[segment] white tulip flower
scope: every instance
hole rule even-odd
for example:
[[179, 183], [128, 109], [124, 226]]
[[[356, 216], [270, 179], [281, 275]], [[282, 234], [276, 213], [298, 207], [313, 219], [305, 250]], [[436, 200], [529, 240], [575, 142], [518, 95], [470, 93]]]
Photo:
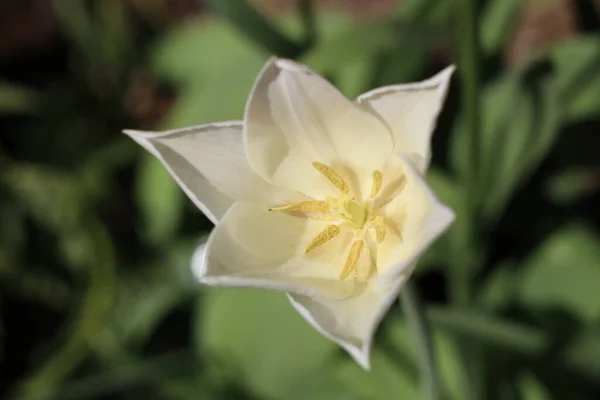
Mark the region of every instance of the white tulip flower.
[[369, 369], [371, 345], [375, 330], [413, 270], [420, 255], [453, 221], [453, 212], [437, 200], [423, 177], [431, 158], [430, 143], [436, 120], [447, 92], [453, 66], [422, 82], [383, 87], [363, 94], [353, 101], [349, 100], [321, 76], [304, 66], [288, 60], [272, 58], [261, 71], [246, 106], [244, 120], [210, 124], [156, 133], [124, 131], [161, 161], [188, 196], [215, 225], [204, 250], [192, 262], [201, 282], [211, 285], [266, 288], [285, 292], [299, 313], [321, 333], [346, 349], [363, 368]]

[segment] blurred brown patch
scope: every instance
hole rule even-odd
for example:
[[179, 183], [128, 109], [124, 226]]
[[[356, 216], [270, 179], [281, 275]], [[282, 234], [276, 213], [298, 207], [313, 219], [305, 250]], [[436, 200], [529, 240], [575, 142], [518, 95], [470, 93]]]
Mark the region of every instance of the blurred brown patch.
[[577, 28], [575, 12], [571, 0], [528, 0], [523, 8], [513, 35], [507, 46], [505, 54], [505, 61], [510, 66], [515, 66], [546, 46], [576, 35]]
[[32, 0], [0, 0], [0, 60], [16, 57], [40, 50], [48, 46], [52, 41], [57, 31], [57, 25], [55, 15], [50, 1]]
[[149, 70], [140, 69], [133, 72], [128, 89], [125, 96], [124, 103], [124, 107], [127, 113], [137, 121], [139, 127], [149, 129], [164, 117], [172, 105], [175, 99], [174, 93], [159, 85]]
[[161, 27], [167, 25], [177, 24], [198, 16], [202, 14], [205, 9], [201, 0], [127, 0], [130, 5], [142, 19], [154, 27]]

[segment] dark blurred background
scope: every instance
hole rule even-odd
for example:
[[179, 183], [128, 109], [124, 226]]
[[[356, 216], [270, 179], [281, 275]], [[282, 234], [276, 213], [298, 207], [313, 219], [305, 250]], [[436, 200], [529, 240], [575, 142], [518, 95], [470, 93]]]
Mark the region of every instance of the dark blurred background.
[[[377, 86], [425, 79], [458, 59], [459, 31], [463, 22], [455, 0], [253, 0], [0, 0], [0, 398], [14, 399], [419, 399], [419, 382], [413, 342], [395, 305], [378, 332], [371, 373], [361, 371], [340, 348], [318, 334], [295, 313], [283, 294], [246, 290], [200, 288], [189, 269], [192, 252], [211, 230], [211, 223], [187, 200], [160, 164], [120, 132], [125, 128], [160, 130], [242, 117], [245, 100], [260, 68], [271, 54], [300, 60], [329, 78], [350, 97]], [[482, 0], [477, 3], [481, 106], [480, 165], [469, 165], [464, 153], [465, 134], [460, 81], [471, 79], [460, 66], [434, 138], [434, 164], [428, 178], [441, 199], [455, 209], [459, 217], [451, 230], [424, 256], [414, 277], [434, 330], [438, 363], [446, 399], [600, 399], [600, 1], [552, 0]], [[481, 171], [479, 210], [474, 240], [458, 243], [469, 210], [460, 202], [464, 172], [472, 168]], [[467, 286], [452, 283], [466, 276]], [[472, 356], [464, 358], [465, 342]]]

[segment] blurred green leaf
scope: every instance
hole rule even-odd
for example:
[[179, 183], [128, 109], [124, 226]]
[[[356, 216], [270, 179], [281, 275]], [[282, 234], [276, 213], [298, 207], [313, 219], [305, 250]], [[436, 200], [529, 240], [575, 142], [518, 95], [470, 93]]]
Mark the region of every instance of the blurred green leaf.
[[197, 241], [188, 242], [181, 239], [179, 243], [174, 244], [166, 256], [155, 262], [156, 265], [136, 268], [133, 273], [125, 274], [120, 278], [118, 301], [111, 323], [111, 331], [121, 343], [126, 343], [131, 347], [139, 347], [143, 346], [156, 327], [171, 310], [183, 302], [191, 299], [197, 290], [198, 284], [192, 275], [190, 260], [197, 244], [205, 241], [206, 238]]
[[570, 122], [577, 120], [591, 117], [600, 113], [600, 102], [597, 97], [600, 90], [600, 71], [598, 67], [600, 60], [600, 39], [595, 36], [585, 36], [555, 45], [550, 52], [550, 56], [557, 68], [557, 86], [560, 94], [561, 104], [561, 111], [565, 119]]
[[57, 231], [71, 229], [81, 221], [86, 201], [86, 189], [76, 175], [65, 173], [41, 166], [20, 164], [12, 164], [1, 171], [1, 179], [19, 200], [38, 221], [49, 228]]
[[[420, 379], [416, 363], [416, 357], [413, 339], [404, 321], [394, 318], [386, 327], [375, 343], [372, 356], [372, 370], [367, 372], [363, 370], [351, 360], [342, 362], [340, 367], [335, 368], [335, 376], [359, 398], [370, 399], [383, 399], [399, 397], [405, 399], [421, 399], [419, 388]], [[465, 398], [464, 384], [465, 380], [464, 371], [453, 342], [443, 333], [436, 331], [433, 336], [438, 368], [445, 392], [442, 398], [459, 400]]]
[[104, 63], [112, 69], [111, 74], [124, 73], [126, 64], [134, 53], [132, 52], [133, 40], [132, 25], [127, 13], [127, 4], [119, 0], [104, 0], [96, 3], [97, 9], [97, 23], [101, 30], [100, 34], [95, 35], [99, 40], [99, 46]]
[[95, 41], [93, 34], [91, 18], [86, 9], [85, 3], [77, 0], [60, 0], [55, 2], [55, 9], [59, 24], [65, 36], [73, 42], [83, 54], [87, 55], [89, 59], [94, 59]]
[[[355, 22], [350, 15], [341, 12], [329, 11], [325, 9], [321, 9], [315, 15], [316, 30], [318, 31], [318, 42], [331, 40], [354, 24]], [[294, 13], [289, 14], [284, 14], [273, 20], [281, 30], [298, 42], [306, 40], [306, 25], [301, 15]]]
[[545, 186], [545, 192], [549, 199], [558, 204], [569, 204], [579, 200], [583, 197], [587, 196], [600, 189], [598, 181], [598, 177], [600, 177], [600, 170], [589, 169], [585, 168], [574, 168], [569, 170], [560, 171], [556, 174], [548, 179]]
[[218, 76], [222, 69], [245, 61], [262, 66], [262, 62], [268, 58], [267, 54], [254, 46], [242, 35], [229, 26], [218, 21], [204, 21], [200, 23], [192, 23], [181, 26], [170, 31], [159, 40], [153, 52], [153, 62], [154, 68], [159, 76], [172, 80], [184, 86], [190, 81], [205, 82]]
[[532, 307], [558, 307], [566, 309], [586, 322], [596, 321], [600, 315], [600, 298], [598, 294], [598, 282], [600, 282], [600, 241], [591, 229], [584, 225], [572, 225], [565, 227], [554, 233], [531, 254], [521, 267], [522, 271], [519, 278], [519, 296], [524, 303]]
[[375, 350], [372, 355], [372, 370], [369, 372], [365, 371], [352, 361], [347, 361], [337, 368], [336, 374], [338, 378], [345, 385], [359, 398], [372, 400], [381, 399], [400, 398], [408, 400], [412, 399], [417, 400], [421, 398], [417, 387], [417, 383], [399, 369], [397, 365], [398, 361], [393, 359], [398, 355], [380, 350]]
[[216, 13], [229, 21], [246, 36], [262, 46], [270, 52], [276, 55], [288, 58], [296, 58], [300, 53], [302, 48], [274, 28], [275, 27], [246, 0], [208, 0], [207, 2]]
[[320, 17], [320, 37], [316, 44], [304, 54], [301, 60], [319, 72], [333, 77], [337, 86], [351, 98], [375, 86], [382, 86], [421, 78], [431, 49], [446, 39], [442, 27], [432, 15], [441, 10], [443, 1], [435, 2], [419, 0], [417, 5], [406, 4], [394, 16], [374, 22], [350, 23], [340, 24], [334, 30], [328, 20]]
[[[167, 393], [176, 392], [186, 380], [182, 378], [175, 380], [174, 376], [183, 376], [190, 375], [194, 365], [192, 356], [189, 351], [185, 350], [139, 360], [132, 360], [121, 365], [108, 368], [102, 372], [76, 379], [63, 385], [54, 398], [65, 400], [72, 400], [95, 399], [102, 395], [106, 396], [136, 386], [150, 386], [158, 382], [169, 386]], [[202, 395], [202, 399], [206, 398], [204, 393], [196, 388], [192, 390], [186, 389], [189, 393], [198, 396]], [[173, 395], [168, 398], [184, 398]]]
[[373, 68], [369, 59], [365, 58], [346, 64], [345, 66], [338, 68], [336, 76], [336, 85], [341, 92], [351, 99], [358, 97], [361, 93], [365, 92], [368, 86], [368, 80], [373, 71]]
[[15, 83], [0, 81], [0, 115], [7, 114], [28, 114], [34, 112], [38, 109], [39, 101], [39, 94], [34, 90]]
[[205, 400], [216, 400], [221, 399], [210, 386], [210, 383], [205, 376], [200, 376], [202, 375], [189, 378], [175, 378], [164, 381], [161, 385], [161, 391], [162, 395], [170, 400], [196, 400], [200, 399]]
[[480, 40], [483, 51], [488, 54], [493, 54], [498, 52], [505, 48], [506, 43], [512, 33], [512, 29], [517, 22], [518, 14], [523, 4], [522, 0], [492, 0], [485, 3], [481, 24]]
[[437, 198], [443, 203], [447, 205], [452, 209], [456, 208], [460, 200], [460, 194], [457, 189], [457, 184], [447, 173], [435, 167], [431, 167], [427, 172], [427, 181], [431, 186]]
[[45, 308], [58, 312], [63, 312], [68, 308], [73, 299], [73, 291], [66, 281], [50, 273], [26, 269], [19, 265], [12, 264], [0, 269], [0, 287], [3, 293], [8, 295], [12, 295], [26, 301], [39, 303]]
[[448, 263], [448, 252], [452, 250], [452, 240], [458, 230], [463, 229], [464, 220], [461, 213], [459, 213], [457, 208], [460, 204], [459, 192], [456, 183], [443, 171], [435, 167], [430, 167], [427, 173], [427, 180], [439, 201], [453, 209], [457, 215], [455, 220], [447, 233], [443, 235], [432, 244], [421, 257], [418, 262], [417, 274], [421, 273], [432, 267], [445, 267]]
[[24, 243], [25, 237], [25, 213], [19, 205], [6, 201], [8, 202], [0, 202], [0, 220], [3, 224], [0, 224], [0, 275], [15, 270], [16, 266], [15, 264], [17, 255]]
[[154, 62], [155, 69], [160, 76], [175, 82], [181, 88], [179, 98], [163, 125], [170, 127], [186, 126], [223, 120], [242, 119], [246, 101], [256, 77], [268, 56], [250, 45], [245, 38], [226, 25], [215, 22], [190, 25], [172, 32], [159, 44], [155, 53]]
[[[243, 382], [257, 397], [272, 399], [306, 399], [308, 389], [311, 398], [332, 398], [330, 388], [335, 383], [318, 378], [327, 375], [329, 361], [336, 350], [336, 345], [318, 333], [295, 311], [283, 293], [243, 289], [207, 289], [198, 305], [196, 319], [196, 348], [201, 355], [210, 355], [226, 367], [224, 373], [239, 382]], [[319, 388], [310, 387], [308, 383], [315, 379], [326, 386]], [[325, 397], [318, 393], [327, 393]]]
[[179, 224], [182, 215], [183, 199], [182, 191], [158, 159], [145, 153], [139, 166], [136, 189], [136, 199], [143, 218], [144, 227], [142, 235], [155, 244], [163, 244], [171, 242]]
[[512, 262], [506, 261], [495, 266], [492, 272], [483, 283], [478, 291], [478, 303], [488, 310], [498, 310], [510, 305], [513, 300], [517, 298], [518, 276], [514, 271]]
[[[498, 135], [504, 136], [494, 142], [484, 154], [483, 159], [493, 159], [493, 154], [497, 155], [496, 161], [485, 176], [490, 183], [490, 191], [485, 203], [484, 212], [491, 218], [498, 216], [517, 187], [525, 181], [548, 153], [558, 136], [558, 97], [551, 80], [547, 78], [536, 87], [524, 80], [521, 84], [528, 87], [524, 92], [521, 88], [511, 100], [511, 106], [504, 109], [512, 111], [513, 115], [504, 114], [503, 118], [510, 119], [511, 124], [504, 127], [506, 131], [496, 131]], [[501, 107], [502, 105], [491, 102], [490, 107]], [[495, 146], [501, 147], [499, 151]]]
[[134, 141], [130, 140], [123, 135], [94, 150], [86, 159], [81, 172], [93, 188], [100, 193], [111, 190], [110, 181], [114, 176], [115, 173], [131, 165], [139, 154], [140, 148]]
[[466, 398], [469, 392], [467, 389], [468, 385], [467, 372], [460, 356], [459, 350], [456, 345], [456, 341], [452, 340], [450, 336], [438, 329], [434, 333], [434, 342], [436, 349], [438, 368], [447, 393], [447, 398], [458, 400]]
[[126, 66], [133, 56], [133, 40], [131, 22], [128, 18], [126, 5], [121, 0], [106, 0], [94, 3], [88, 7], [84, 2], [76, 0], [57, 0], [55, 7], [60, 27], [66, 38], [70, 40], [75, 47], [77, 52], [83, 56], [85, 61], [85, 68], [91, 69], [94, 74], [102, 74], [104, 78], [104, 84], [110, 83], [105, 78], [111, 79], [110, 84], [114, 85], [118, 83], [122, 75], [126, 70]]
[[84, 215], [94, 200], [88, 186], [83, 178], [77, 174], [70, 174], [40, 166], [21, 164], [14, 164], [1, 171], [0, 178], [16, 197], [22, 206], [32, 218], [58, 236], [61, 247], [61, 254], [67, 266], [73, 269], [79, 269], [84, 267], [88, 261], [89, 241], [85, 234], [84, 221]]
[[400, 19], [427, 23], [437, 27], [444, 27], [448, 24], [452, 14], [454, 4], [452, 0], [405, 0], [397, 3], [397, 12], [400, 18]]
[[494, 347], [517, 353], [528, 355], [539, 355], [547, 347], [547, 339], [543, 333], [537, 329], [504, 320], [478, 312], [447, 308], [431, 308], [427, 312], [432, 325], [436, 328], [448, 333]]
[[466, 166], [465, 148], [466, 133], [460, 120], [457, 125], [452, 144], [451, 154], [453, 163], [457, 171], [464, 171], [468, 168], [477, 168], [481, 169], [480, 192], [486, 195], [482, 200], [484, 217], [489, 221], [495, 221], [503, 211], [515, 190], [529, 178], [550, 151], [558, 138], [560, 123], [559, 99], [553, 73], [546, 69], [547, 64], [535, 63], [517, 71], [507, 73], [484, 89], [482, 103], [483, 114], [480, 147], [481, 154], [479, 158], [481, 166]]
[[550, 394], [546, 388], [542, 384], [539, 380], [529, 373], [520, 376], [518, 380], [519, 391], [521, 394], [523, 400], [543, 400], [551, 398]]
[[392, 50], [404, 53], [403, 58], [406, 62], [406, 54], [412, 54], [411, 50], [430, 46], [443, 37], [440, 32], [432, 28], [418, 23], [406, 22], [379, 21], [350, 27], [333, 38], [321, 41], [302, 57], [302, 61], [322, 72], [330, 72], [347, 63], [363, 59], [372, 59], [383, 52]]
[[392, 47], [397, 41], [396, 33], [392, 24], [378, 22], [365, 24], [358, 26], [350, 26], [346, 31], [342, 32], [332, 39], [321, 41], [302, 57], [302, 61], [320, 72], [330, 73], [341, 65], [365, 58], [368, 59], [381, 52]]
[[361, 368], [351, 359], [344, 360], [339, 367], [335, 369], [335, 374], [342, 384], [346, 386], [361, 399], [382, 399], [399, 397], [405, 399], [420, 399], [420, 393], [418, 389], [419, 379], [415, 356], [409, 331], [401, 319], [394, 319], [375, 343], [371, 358], [371, 371], [365, 371]]
[[88, 221], [87, 230], [90, 251], [87, 255], [88, 269], [89, 274], [85, 296], [82, 301], [77, 314], [66, 329], [67, 338], [63, 346], [58, 348], [50, 358], [42, 363], [33, 374], [24, 380], [19, 388], [19, 398], [25, 400], [45, 399], [58, 389], [60, 384], [85, 358], [90, 351], [94, 341], [102, 334], [104, 326], [112, 308], [115, 282], [115, 265], [113, 245], [103, 225], [92, 219]]
[[600, 377], [600, 326], [596, 326], [577, 335], [570, 344], [565, 352], [565, 361], [566, 365], [579, 371], [579, 372], [588, 376], [592, 379], [597, 381]]

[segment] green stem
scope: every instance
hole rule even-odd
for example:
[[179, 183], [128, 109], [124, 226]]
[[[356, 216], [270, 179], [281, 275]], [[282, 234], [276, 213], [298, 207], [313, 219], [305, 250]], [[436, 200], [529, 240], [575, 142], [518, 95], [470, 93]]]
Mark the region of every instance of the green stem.
[[460, 56], [459, 65], [461, 71], [463, 98], [463, 108], [466, 119], [467, 129], [469, 137], [468, 146], [469, 165], [467, 178], [469, 203], [472, 207], [477, 205], [477, 192], [479, 156], [480, 145], [479, 141], [480, 125], [479, 94], [479, 85], [480, 75], [479, 68], [480, 62], [479, 55], [480, 51], [478, 39], [477, 10], [477, 0], [456, 0], [458, 4], [459, 16], [459, 52]]
[[401, 302], [408, 325], [413, 334], [416, 347], [419, 367], [424, 393], [424, 398], [428, 400], [441, 400], [441, 388], [439, 376], [436, 365], [433, 342], [430, 329], [416, 290], [410, 281], [407, 282], [400, 295]]
[[315, 16], [314, 11], [314, 7], [313, 0], [299, 0], [299, 9], [300, 13], [303, 23], [305, 31], [305, 36], [303, 46], [306, 49], [311, 47], [314, 43], [316, 39], [317, 33]]
[[455, 0], [459, 30], [458, 46], [462, 96], [462, 107], [467, 136], [467, 167], [460, 177], [463, 183], [464, 191], [464, 207], [461, 211], [464, 227], [460, 233], [460, 238], [455, 246], [458, 257], [453, 257], [456, 263], [452, 280], [452, 296], [455, 304], [461, 306], [467, 306], [470, 296], [471, 278], [475, 267], [474, 263], [475, 258], [471, 251], [476, 245], [476, 224], [478, 216], [480, 170], [479, 166], [480, 144], [479, 139], [481, 122], [480, 103], [480, 51], [478, 39], [477, 8], [478, 0]]
[[[480, 194], [478, 190], [480, 186], [480, 165], [479, 161], [480, 147], [479, 138], [481, 121], [480, 104], [480, 64], [479, 31], [477, 21], [477, 8], [478, 0], [455, 0], [456, 18], [459, 29], [458, 49], [459, 53], [459, 66], [462, 90], [462, 107], [467, 136], [467, 167], [460, 178], [464, 188], [464, 207], [462, 208], [463, 228], [453, 247], [453, 273], [451, 277], [452, 291], [452, 298], [455, 305], [461, 307], [467, 307], [470, 301], [473, 278], [478, 260], [475, 251], [479, 248], [477, 226], [480, 203]], [[478, 399], [483, 398], [483, 384], [484, 378], [482, 367], [483, 361], [479, 349], [463, 341], [458, 341], [459, 351], [464, 365], [468, 372], [469, 380], [469, 390], [467, 399]]]

